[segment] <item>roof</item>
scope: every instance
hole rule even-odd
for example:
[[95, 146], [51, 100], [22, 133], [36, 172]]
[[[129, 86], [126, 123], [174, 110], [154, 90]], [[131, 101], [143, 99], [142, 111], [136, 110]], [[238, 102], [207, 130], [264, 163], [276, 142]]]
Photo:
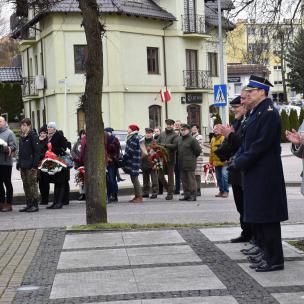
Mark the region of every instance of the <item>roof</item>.
[[[221, 0], [221, 9], [224, 10], [230, 10], [235, 8], [233, 3], [232, 0]], [[218, 9], [218, 4], [217, 0], [205, 0], [205, 4], [209, 7], [213, 9]]]
[[22, 71], [20, 67], [0, 67], [0, 83], [7, 82], [5, 83], [20, 82], [21, 84], [22, 80]]
[[266, 66], [262, 64], [228, 64], [227, 66], [227, 70], [228, 76], [233, 75], [249, 75], [253, 74], [264, 75], [268, 75], [271, 73], [270, 72]]
[[[97, 2], [100, 7], [100, 11], [104, 13], [113, 13], [152, 18], [166, 20], [176, 20], [175, 16], [174, 16], [162, 8], [158, 5], [152, 0], [97, 0]], [[63, 0], [52, 7], [49, 11], [56, 12], [80, 12], [78, 0]]]

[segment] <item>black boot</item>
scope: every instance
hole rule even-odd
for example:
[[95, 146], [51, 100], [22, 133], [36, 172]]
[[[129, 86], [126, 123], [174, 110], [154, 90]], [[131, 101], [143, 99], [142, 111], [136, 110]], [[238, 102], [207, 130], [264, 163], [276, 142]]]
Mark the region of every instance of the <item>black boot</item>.
[[33, 205], [24, 212], [38, 212], [39, 210], [38, 206], [38, 202], [36, 201], [35, 201], [31, 204]]
[[26, 211], [32, 207], [32, 203], [28, 201], [26, 202], [26, 206], [20, 209], [19, 208], [19, 212], [28, 212]]

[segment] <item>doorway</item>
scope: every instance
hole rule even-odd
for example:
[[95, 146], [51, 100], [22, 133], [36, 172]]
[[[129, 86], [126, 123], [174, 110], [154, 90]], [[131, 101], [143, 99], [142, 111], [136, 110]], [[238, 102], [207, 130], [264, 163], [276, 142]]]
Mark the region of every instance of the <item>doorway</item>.
[[201, 131], [201, 106], [199, 105], [192, 104], [188, 106], [187, 107], [187, 122], [189, 125], [193, 125], [194, 124], [198, 126], [200, 133]]

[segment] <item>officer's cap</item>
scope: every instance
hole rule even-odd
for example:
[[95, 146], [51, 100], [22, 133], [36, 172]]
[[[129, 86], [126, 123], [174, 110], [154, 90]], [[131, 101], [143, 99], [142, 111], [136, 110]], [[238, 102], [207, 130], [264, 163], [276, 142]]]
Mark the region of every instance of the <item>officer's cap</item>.
[[181, 124], [181, 129], [189, 129], [190, 131], [191, 127], [189, 124], [188, 124]]
[[270, 87], [273, 87], [273, 85], [265, 78], [259, 76], [251, 75], [249, 80], [249, 84], [247, 86], [245, 90], [264, 89], [262, 90], [269, 91]]
[[238, 96], [237, 97], [233, 99], [230, 103], [231, 106], [236, 106], [241, 104], [241, 98], [242, 97]]
[[166, 119], [165, 122], [167, 125], [174, 125], [175, 121], [172, 119]]
[[155, 131], [151, 128], [145, 128], [145, 132], [148, 133], [152, 133]]

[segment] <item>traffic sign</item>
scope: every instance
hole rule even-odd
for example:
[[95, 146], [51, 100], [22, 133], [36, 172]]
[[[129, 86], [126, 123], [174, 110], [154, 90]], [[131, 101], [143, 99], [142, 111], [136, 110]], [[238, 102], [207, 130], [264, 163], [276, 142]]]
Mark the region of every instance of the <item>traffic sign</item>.
[[227, 88], [225, 84], [220, 84], [222, 85], [214, 85], [214, 106], [226, 106], [227, 104]]

